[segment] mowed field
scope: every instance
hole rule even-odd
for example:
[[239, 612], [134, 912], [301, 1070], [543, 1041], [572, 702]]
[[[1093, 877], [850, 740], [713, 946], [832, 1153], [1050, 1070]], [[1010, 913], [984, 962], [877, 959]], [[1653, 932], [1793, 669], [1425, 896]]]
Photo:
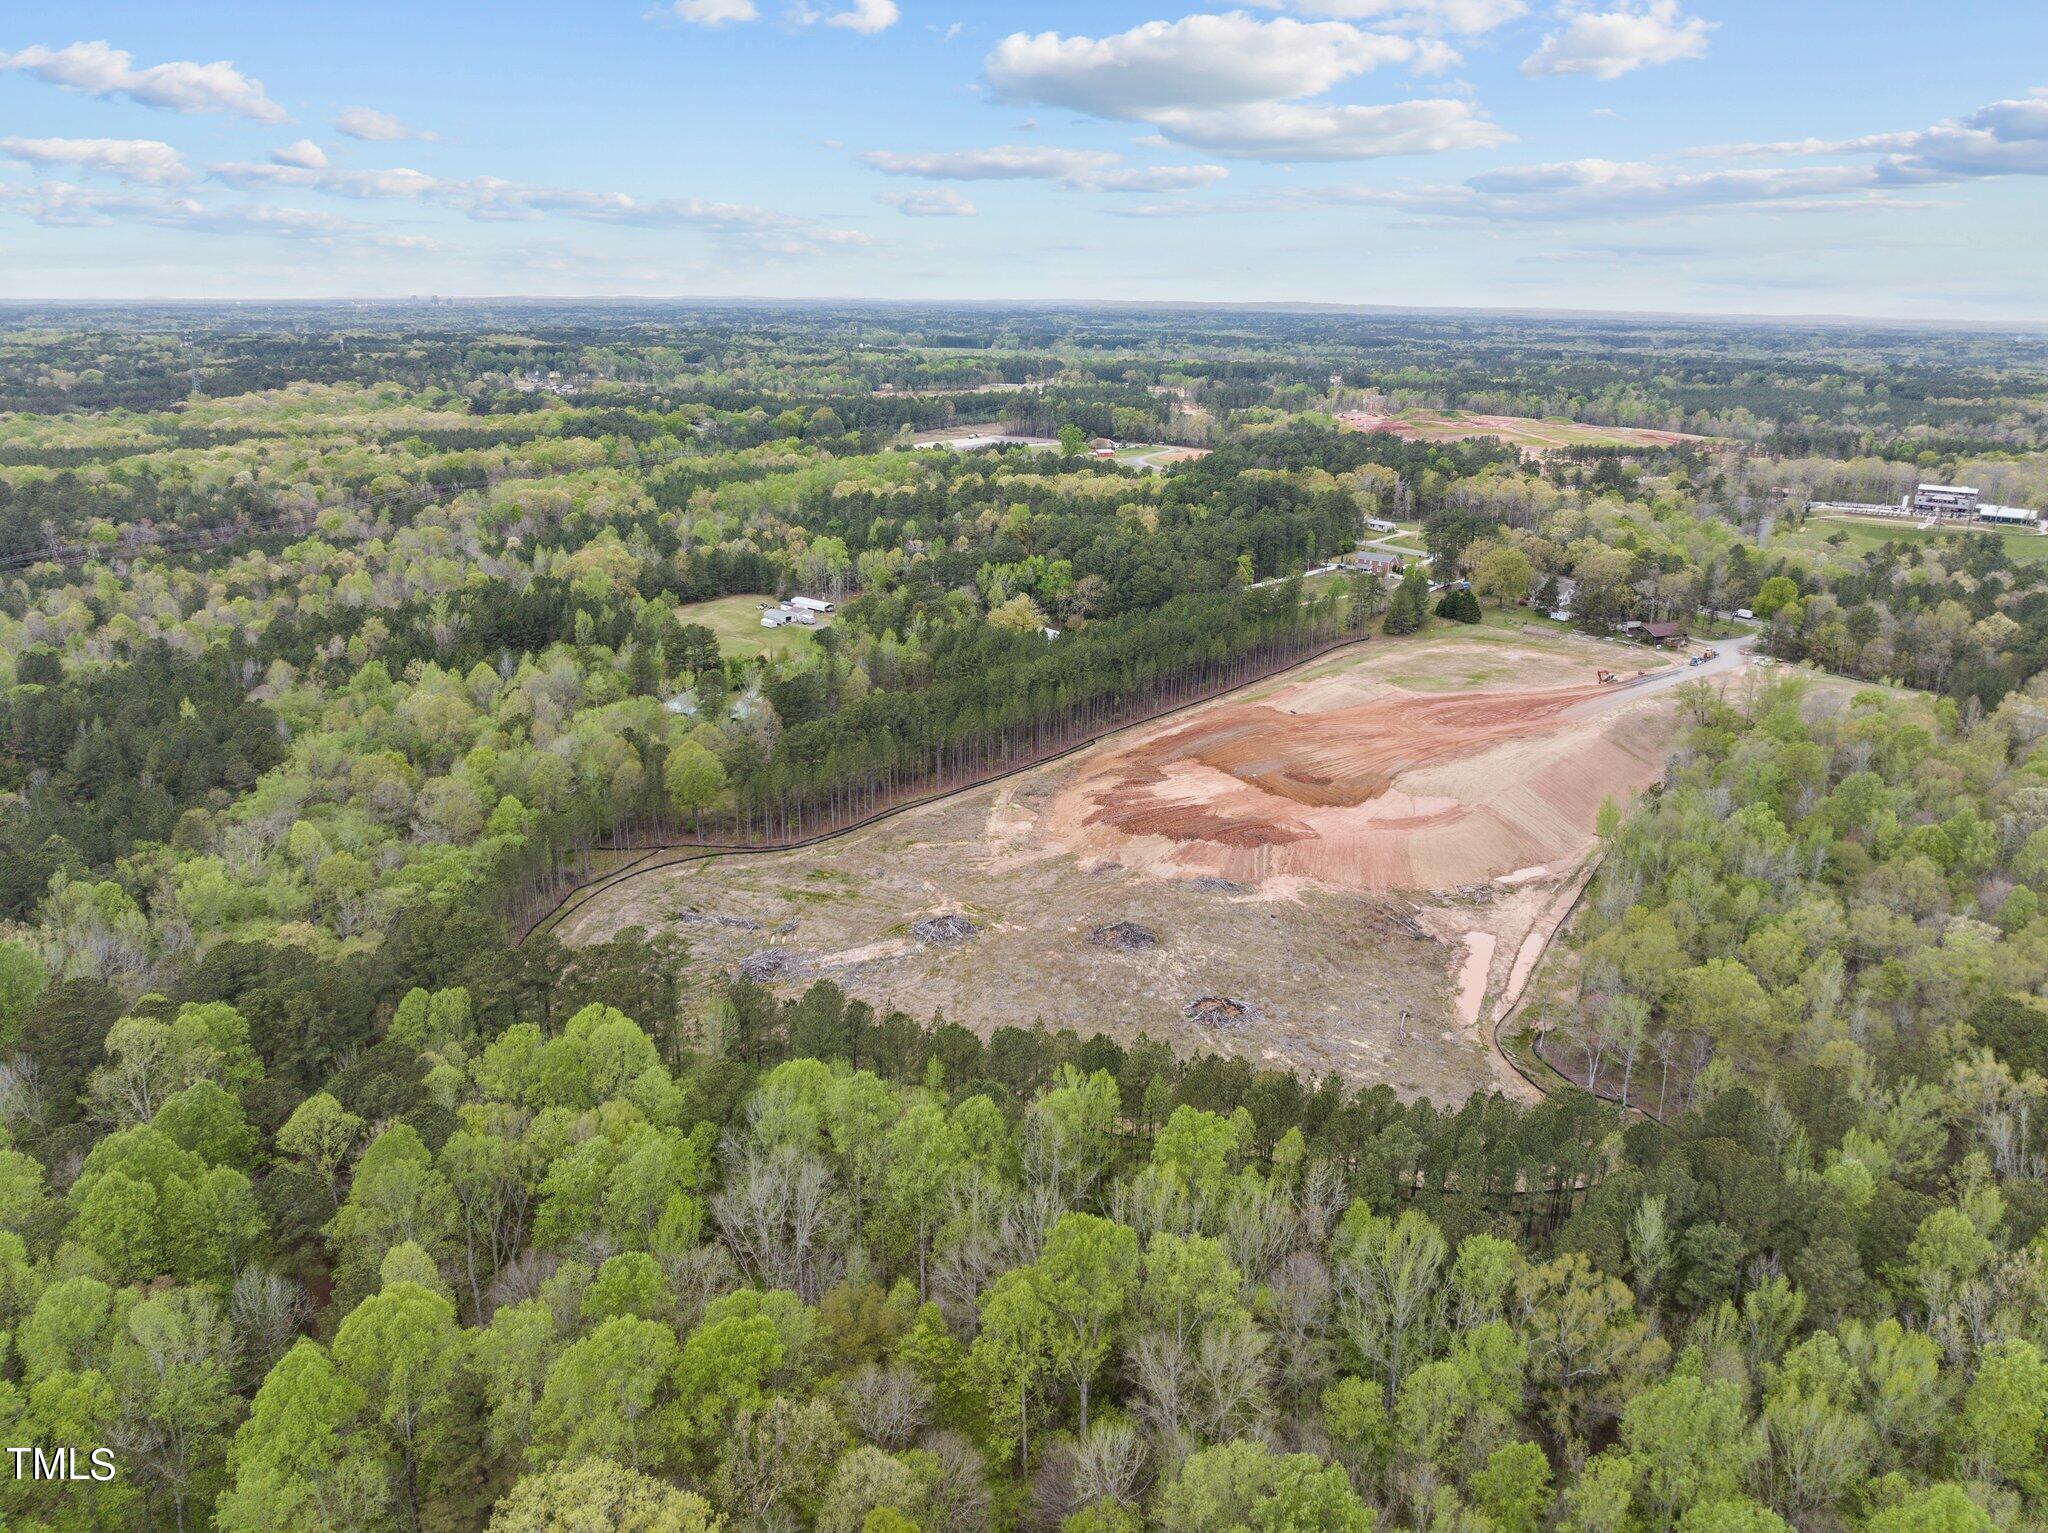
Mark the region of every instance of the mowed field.
[[790, 993], [823, 978], [876, 1005], [961, 1022], [985, 1034], [1004, 1024], [1104, 1029], [1370, 1083], [1449, 1103], [1480, 1089], [1522, 1090], [1487, 1047], [1487, 1022], [1526, 979], [1553, 913], [1590, 851], [1600, 802], [1627, 799], [1658, 778], [1676, 723], [1670, 687], [1600, 688], [1593, 672], [1645, 654], [1591, 641], [1545, 640], [1488, 629], [1375, 643], [1168, 720], [1130, 730], [1084, 753], [801, 851], [680, 861], [631, 876], [576, 905], [555, 930], [570, 943], [603, 940], [628, 927], [676, 930], [690, 942], [702, 987], [738, 970]]
[[1960, 528], [1946, 525], [1923, 530], [1915, 522], [1885, 518], [1815, 514], [1798, 528], [1781, 525], [1771, 536], [1771, 551], [1800, 552], [1838, 563], [1860, 562], [1865, 555], [1893, 541], [1916, 547], [1927, 545], [1961, 554], [1971, 538], [1996, 538], [2007, 556], [2015, 562], [2048, 561], [2048, 537], [2032, 531], [1983, 527]]
[[1421, 409], [1411, 409], [1392, 414], [1345, 412], [1338, 416], [1339, 423], [1352, 429], [1389, 432], [1410, 440], [1449, 441], [1483, 437], [1496, 437], [1520, 449], [1527, 456], [1538, 456], [1555, 449], [1571, 447], [1665, 447], [1714, 439], [1682, 433], [1638, 428], [1599, 426], [1569, 421]]
[[786, 657], [807, 652], [814, 646], [814, 634], [831, 621], [822, 617], [811, 627], [793, 624], [773, 629], [761, 626], [761, 602], [777, 605], [773, 596], [748, 594], [729, 596], [682, 606], [677, 609], [678, 624], [698, 624], [712, 630], [725, 654], [749, 658], [765, 655]]

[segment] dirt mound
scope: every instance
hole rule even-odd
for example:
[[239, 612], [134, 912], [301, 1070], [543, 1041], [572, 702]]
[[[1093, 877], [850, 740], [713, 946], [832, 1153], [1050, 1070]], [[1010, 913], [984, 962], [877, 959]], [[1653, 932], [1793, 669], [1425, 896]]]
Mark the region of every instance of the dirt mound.
[[965, 915], [952, 914], [921, 919], [911, 924], [911, 934], [919, 941], [928, 945], [951, 945], [971, 939], [982, 930], [980, 925]]
[[673, 916], [675, 924], [687, 928], [692, 927], [739, 931], [756, 931], [760, 929], [759, 922], [722, 914], [693, 911], [682, 911]]
[[1160, 939], [1157, 934], [1145, 927], [1129, 921], [1121, 921], [1093, 929], [1086, 940], [1095, 945], [1125, 952], [1145, 951], [1157, 947]]
[[1043, 832], [1055, 848], [1189, 880], [1196, 888], [1248, 890], [1281, 878], [1352, 890], [1455, 889], [1575, 855], [1590, 837], [1603, 798], [1625, 800], [1657, 777], [1667, 725], [1642, 711], [1603, 707], [1615, 694], [1596, 685], [1490, 692], [1421, 693], [1385, 687], [1367, 700], [1311, 682], [1263, 698], [1210, 708], [1087, 759], [1051, 807]]
[[800, 950], [787, 948], [771, 948], [757, 951], [742, 958], [737, 966], [742, 976], [759, 984], [799, 979], [809, 972], [813, 956]]
[[1231, 1032], [1246, 1029], [1257, 1023], [1261, 1017], [1259, 1009], [1250, 1003], [1222, 996], [1206, 995], [1189, 1002], [1183, 1009], [1183, 1016], [1188, 1022], [1217, 1031]]

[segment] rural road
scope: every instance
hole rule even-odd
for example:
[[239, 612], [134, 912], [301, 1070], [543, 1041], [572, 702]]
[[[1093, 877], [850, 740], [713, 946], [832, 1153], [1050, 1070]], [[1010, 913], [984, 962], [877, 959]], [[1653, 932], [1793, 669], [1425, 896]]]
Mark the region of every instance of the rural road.
[[1681, 663], [1646, 680], [1626, 688], [1619, 696], [1632, 698], [1643, 694], [1665, 691], [1684, 682], [1725, 678], [1739, 670], [1749, 661], [1753, 647], [1761, 636], [1753, 632], [1728, 641], [1712, 641], [1709, 646], [1718, 650], [1716, 657], [1697, 666], [1692, 666]]

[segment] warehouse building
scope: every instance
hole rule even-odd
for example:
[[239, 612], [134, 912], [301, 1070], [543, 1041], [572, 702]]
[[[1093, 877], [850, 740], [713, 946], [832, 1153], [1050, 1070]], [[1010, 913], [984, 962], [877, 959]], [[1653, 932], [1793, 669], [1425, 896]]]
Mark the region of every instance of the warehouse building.
[[1974, 487], [1922, 484], [1915, 491], [1912, 504], [1915, 513], [1947, 519], [1973, 519], [1980, 513], [1980, 491]]

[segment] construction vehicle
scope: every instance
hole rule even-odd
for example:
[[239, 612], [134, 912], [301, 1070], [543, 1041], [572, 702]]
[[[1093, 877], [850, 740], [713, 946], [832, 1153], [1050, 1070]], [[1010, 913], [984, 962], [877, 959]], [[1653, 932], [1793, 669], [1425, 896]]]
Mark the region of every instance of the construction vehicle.
[[1597, 672], [1597, 680], [1603, 684], [1611, 684], [1618, 683], [1621, 678], [1613, 671], [1602, 669]]

